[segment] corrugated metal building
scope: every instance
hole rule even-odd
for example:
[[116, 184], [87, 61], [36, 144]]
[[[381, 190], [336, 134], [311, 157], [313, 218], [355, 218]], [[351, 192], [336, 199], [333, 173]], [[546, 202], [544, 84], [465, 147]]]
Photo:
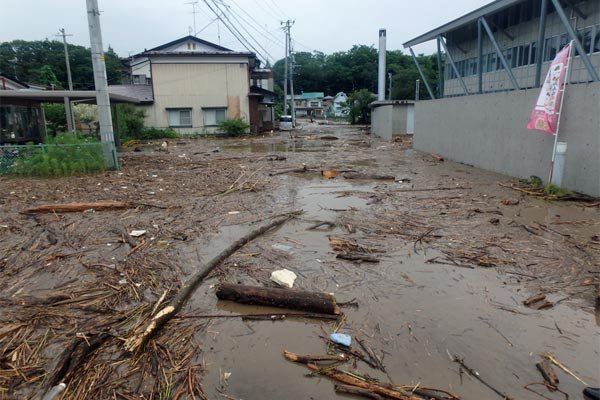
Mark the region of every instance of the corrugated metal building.
[[573, 40], [575, 48], [569, 83], [566, 90], [559, 140], [568, 143], [563, 186], [592, 195], [600, 195], [600, 46], [600, 0], [498, 0], [407, 42], [403, 45], [413, 53], [412, 47], [428, 41], [437, 41], [439, 66], [445, 70], [437, 83], [425, 82], [433, 100], [417, 102], [415, 108], [415, 128], [414, 147], [420, 150], [439, 153], [447, 158], [505, 174], [520, 177], [538, 176], [543, 179], [547, 178], [554, 140], [553, 136], [528, 131], [525, 127], [551, 61], [562, 46]]

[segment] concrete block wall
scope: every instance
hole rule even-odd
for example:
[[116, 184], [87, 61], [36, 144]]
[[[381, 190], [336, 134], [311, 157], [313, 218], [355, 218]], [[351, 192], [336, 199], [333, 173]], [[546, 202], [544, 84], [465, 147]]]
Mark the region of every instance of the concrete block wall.
[[391, 140], [394, 135], [403, 134], [407, 134], [407, 128], [408, 108], [413, 107], [412, 103], [408, 104], [389, 102], [389, 104], [384, 104], [373, 107], [371, 115], [371, 132], [376, 136], [385, 140]]
[[[525, 128], [528, 118], [539, 93], [539, 89], [530, 89], [441, 99], [417, 102], [415, 110], [415, 124], [414, 147], [421, 151], [438, 153], [449, 159], [507, 175], [525, 178], [535, 174], [546, 181], [551, 157], [554, 137], [538, 131], [530, 131]], [[563, 182], [564, 187], [594, 196], [600, 196], [600, 82], [567, 85], [559, 140], [568, 144]]]

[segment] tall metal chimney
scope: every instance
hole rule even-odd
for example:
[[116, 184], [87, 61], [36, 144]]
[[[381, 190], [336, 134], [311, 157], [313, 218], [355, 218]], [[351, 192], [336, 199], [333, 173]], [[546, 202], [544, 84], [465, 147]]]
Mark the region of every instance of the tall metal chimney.
[[386, 29], [379, 29], [379, 46], [378, 69], [378, 101], [385, 101], [386, 83]]

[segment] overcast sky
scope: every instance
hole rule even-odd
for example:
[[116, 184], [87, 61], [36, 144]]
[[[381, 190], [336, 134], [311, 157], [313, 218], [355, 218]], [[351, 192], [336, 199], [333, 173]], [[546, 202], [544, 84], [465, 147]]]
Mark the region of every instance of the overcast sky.
[[[217, 0], [229, 6], [229, 18], [242, 34], [249, 36], [244, 29], [251, 33], [264, 49], [253, 43], [258, 52], [264, 57], [278, 59], [284, 55], [283, 34], [280, 28], [280, 20], [295, 19], [292, 34], [296, 51], [321, 51], [326, 53], [347, 50], [355, 44], [377, 45], [379, 28], [386, 28], [388, 33], [388, 50], [402, 49], [402, 43], [492, 1], [490, 0], [372, 0], [368, 1], [350, 0]], [[192, 5], [185, 4], [193, 0], [98, 0], [102, 12], [101, 19], [104, 47], [111, 45], [119, 55], [124, 57], [165, 43], [187, 35], [193, 25]], [[68, 38], [69, 42], [89, 47], [89, 38], [85, 0], [1, 0], [3, 20], [0, 26], [0, 41], [19, 39], [29, 40], [54, 39], [60, 27], [74, 35]], [[198, 0], [196, 20], [197, 37], [237, 50], [246, 50], [216, 17], [203, 0]], [[431, 53], [435, 51], [435, 42], [415, 47], [416, 53]], [[213, 0], [207, 0], [215, 10]]]

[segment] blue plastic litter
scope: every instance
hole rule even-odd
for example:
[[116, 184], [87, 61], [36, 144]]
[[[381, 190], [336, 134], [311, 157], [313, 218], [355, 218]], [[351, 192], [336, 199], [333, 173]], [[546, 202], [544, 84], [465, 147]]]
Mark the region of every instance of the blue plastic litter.
[[338, 333], [334, 333], [330, 334], [330, 340], [337, 344], [342, 345], [348, 347], [350, 347], [352, 339], [350, 335]]

